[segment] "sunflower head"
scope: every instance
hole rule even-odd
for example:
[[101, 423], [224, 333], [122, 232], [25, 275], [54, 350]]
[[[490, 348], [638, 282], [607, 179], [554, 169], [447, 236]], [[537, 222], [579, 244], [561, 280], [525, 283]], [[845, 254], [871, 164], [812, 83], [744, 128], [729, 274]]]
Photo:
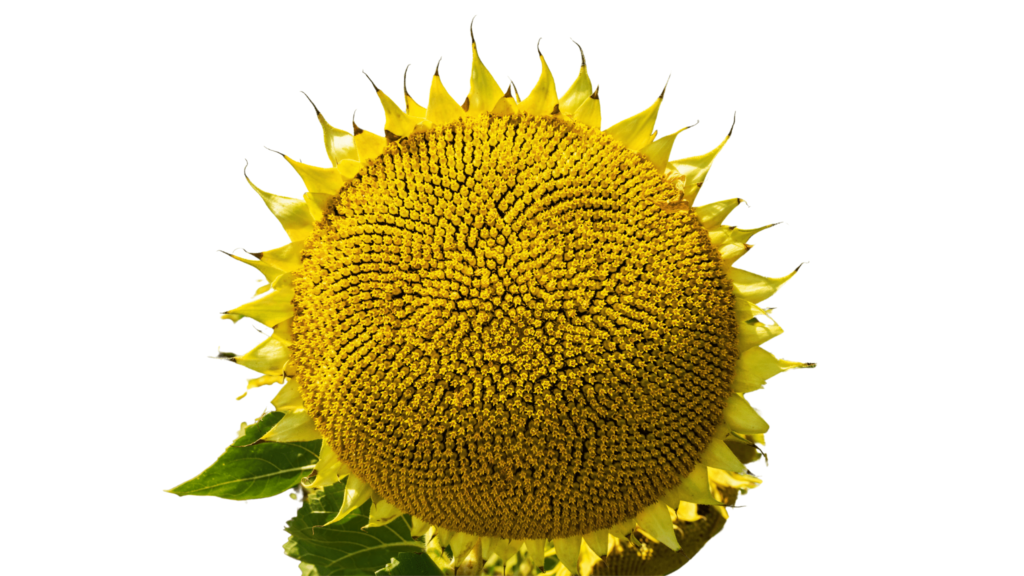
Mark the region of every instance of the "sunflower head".
[[292, 242], [244, 261], [258, 268], [269, 281], [258, 299], [226, 313], [228, 318], [250, 317], [275, 329], [269, 340], [234, 361], [263, 373], [250, 386], [284, 383], [274, 405], [286, 414], [262, 439], [286, 443], [323, 439], [319, 459], [304, 485], [314, 491], [344, 480], [345, 496], [333, 523], [372, 499], [371, 526], [410, 514], [413, 536], [427, 536], [448, 569], [498, 560], [541, 564], [553, 553], [570, 572], [608, 570], [646, 549], [695, 550], [721, 527], [728, 499], [760, 482], [745, 469], [768, 427], [744, 397], [777, 373], [807, 364], [779, 360], [758, 346], [782, 331], [757, 305], [791, 277], [766, 278], [733, 267], [755, 232], [722, 224], [738, 198], [696, 207], [694, 201], [713, 161], [731, 135], [705, 156], [668, 161], [678, 131], [655, 140], [654, 125], [665, 91], [645, 110], [602, 131], [600, 105], [583, 59], [578, 77], [561, 97], [542, 54], [540, 79], [526, 98], [499, 86], [482, 62], [474, 39], [470, 91], [462, 105], [448, 94], [435, 70], [425, 108], [406, 93], [403, 108], [373, 85], [387, 115], [382, 137], [353, 125], [351, 133], [332, 127], [316, 109], [332, 166], [318, 168], [287, 159], [309, 189], [301, 200], [269, 194], [253, 186], [284, 227]]

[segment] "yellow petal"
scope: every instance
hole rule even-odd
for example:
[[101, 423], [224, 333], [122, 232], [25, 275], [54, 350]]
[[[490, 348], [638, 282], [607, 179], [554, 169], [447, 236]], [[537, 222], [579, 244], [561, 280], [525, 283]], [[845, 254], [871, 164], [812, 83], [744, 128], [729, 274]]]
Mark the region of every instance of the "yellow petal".
[[709, 235], [713, 245], [718, 246], [722, 246], [726, 244], [735, 243], [746, 244], [752, 236], [759, 232], [777, 225], [777, 223], [754, 229], [740, 229], [734, 226], [720, 226], [709, 229]]
[[382, 498], [371, 505], [368, 522], [363, 528], [369, 528], [383, 526], [393, 521], [402, 515], [402, 511]]
[[709, 469], [709, 478], [712, 483], [726, 488], [745, 489], [757, 488], [762, 482], [760, 479], [744, 473], [736, 473], [723, 470]]
[[659, 171], [663, 171], [667, 167], [672, 147], [676, 138], [681, 132], [693, 127], [694, 126], [688, 126], [652, 142], [643, 148], [640, 153], [646, 155]]
[[299, 387], [295, 379], [289, 379], [272, 401], [272, 403], [278, 411], [284, 412], [287, 414], [306, 410], [305, 409]]
[[439, 64], [432, 79], [426, 119], [434, 125], [441, 125], [453, 122], [466, 114], [462, 108], [450, 95], [444, 87], [439, 76]]
[[329, 205], [333, 195], [321, 194], [315, 194], [307, 192], [304, 197], [311, 214], [316, 222], [319, 222], [327, 211]]
[[272, 284], [271, 282], [271, 287], [276, 290], [285, 289], [292, 289], [292, 285], [294, 278], [294, 273], [281, 274]]
[[602, 529], [584, 535], [584, 539], [592, 551], [602, 557], [607, 555], [609, 531], [608, 529]]
[[782, 328], [777, 324], [767, 324], [757, 321], [746, 321], [738, 324], [739, 331], [737, 345], [738, 351], [742, 353], [754, 347], [762, 344], [783, 333]]
[[265, 262], [258, 260], [248, 260], [223, 251], [221, 252], [238, 261], [249, 265], [255, 268], [263, 274], [268, 283], [271, 283], [279, 277], [283, 272], [283, 271]]
[[454, 536], [455, 532], [441, 527], [436, 527], [436, 533], [438, 541], [443, 548], [449, 545], [452, 537]]
[[554, 80], [543, 56], [540, 52], [538, 40], [538, 51], [542, 67], [540, 78], [528, 97], [519, 104], [520, 112], [541, 116], [553, 114], [558, 103], [558, 99]]
[[610, 534], [614, 537], [622, 539], [626, 538], [633, 530], [635, 526], [635, 519], [631, 518], [623, 521], [608, 528]]
[[719, 226], [724, 220], [739, 204], [743, 202], [741, 198], [734, 198], [717, 202], [698, 207], [694, 209], [695, 214], [700, 222], [705, 228], [710, 229]]
[[278, 338], [272, 336], [243, 355], [235, 357], [230, 360], [252, 370], [268, 375], [280, 375], [290, 356], [290, 348]]
[[273, 337], [288, 345], [292, 345], [292, 325], [291, 318], [274, 327]]
[[310, 193], [332, 196], [337, 195], [343, 185], [353, 178], [363, 166], [360, 162], [353, 160], [343, 160], [336, 166], [329, 168], [323, 168], [309, 165], [298, 162], [283, 154], [282, 155], [299, 175]]
[[309, 97], [303, 92], [313, 106], [323, 130], [326, 151], [333, 165], [337, 166], [341, 161], [346, 160], [358, 161], [358, 154], [355, 148], [353, 137], [350, 133], [333, 127], [326, 120]]
[[383, 151], [387, 144], [387, 140], [383, 137], [362, 129], [353, 121], [353, 132], [355, 145], [359, 155], [360, 161], [364, 164], [380, 155]]
[[260, 439], [265, 441], [280, 442], [297, 442], [318, 440], [322, 437], [316, 429], [312, 420], [304, 410], [288, 413], [269, 431]]
[[[247, 390], [254, 388], [276, 383], [281, 383], [284, 377], [280, 374], [274, 374], [270, 375], [265, 375], [255, 378], [247, 380]], [[240, 400], [245, 397], [247, 393], [243, 393], [238, 399]]]
[[639, 151], [652, 142], [654, 138], [652, 134], [657, 116], [664, 95], [664, 91], [649, 108], [636, 115], [619, 122], [603, 132], [613, 137], [630, 150]]
[[731, 267], [737, 260], [748, 252], [752, 247], [753, 245], [736, 243], [732, 243], [719, 247], [719, 254], [724, 267]]
[[554, 539], [553, 543], [560, 563], [572, 574], [578, 574], [578, 559], [582, 542], [582, 536], [576, 535], [567, 537]]
[[486, 536], [480, 538], [481, 548], [481, 559], [486, 561], [490, 559], [491, 556], [495, 554], [494, 548], [498, 537], [494, 536]]
[[300, 266], [301, 262], [301, 253], [305, 245], [305, 241], [299, 241], [288, 244], [282, 247], [262, 252], [252, 253], [250, 254], [259, 259], [263, 262], [279, 269], [284, 272], [292, 272]]
[[712, 439], [703, 452], [701, 461], [709, 467], [717, 469], [726, 470], [739, 473], [744, 473], [747, 469], [731, 450], [726, 443], [718, 439]]
[[370, 498], [372, 491], [370, 486], [354, 475], [349, 475], [347, 481], [343, 503], [337, 515], [330, 521], [324, 525], [329, 525], [344, 519], [353, 511], [357, 509]]
[[802, 265], [802, 264], [792, 272], [784, 277], [776, 278], [769, 278], [736, 268], [732, 268], [727, 272], [734, 285], [733, 290], [735, 295], [756, 304], [771, 296], [787, 281], [795, 275]]
[[545, 554], [545, 549], [546, 539], [534, 539], [532, 540], [526, 540], [525, 545], [532, 564], [537, 567], [539, 571], [543, 569]]
[[[684, 198], [691, 206], [710, 169], [711, 165], [718, 153], [722, 150], [732, 134], [732, 127], [728, 134], [716, 148], [705, 154], [669, 162], [674, 168], [687, 177], [687, 187]], [[733, 124], [735, 124], [735, 116]]]
[[364, 73], [370, 81], [382, 105], [385, 115], [385, 136], [388, 142], [393, 141], [411, 135], [417, 124], [418, 123], [399, 107], [382, 91], [378, 88], [369, 76]]
[[405, 98], [406, 108], [406, 113], [415, 120], [420, 121], [424, 120], [426, 117], [427, 110], [416, 102], [409, 93], [407, 89], [407, 74], [409, 66], [408, 65], [403, 76], [403, 90]]
[[491, 113], [496, 116], [505, 116], [514, 114], [518, 112], [518, 106], [519, 106], [511, 95], [512, 86], [510, 85], [502, 99], [498, 101]]
[[452, 557], [456, 565], [461, 564], [461, 562], [473, 547], [479, 538], [474, 535], [462, 532], [458, 532], [451, 538], [450, 545], [452, 552]]
[[472, 22], [471, 25], [471, 35], [473, 59], [471, 73], [468, 101], [468, 112], [473, 115], [491, 111], [501, 98], [503, 94], [499, 86], [480, 59], [472, 31]]
[[570, 87], [558, 101], [560, 111], [564, 114], [572, 114], [592, 95], [593, 89], [587, 72], [587, 68], [584, 54], [581, 46], [577, 42], [581, 55], [581, 66], [580, 71], [576, 79]]
[[675, 507], [681, 501], [691, 502], [697, 504], [720, 506], [721, 502], [715, 499], [711, 493], [709, 483], [707, 465], [697, 464], [688, 476], [682, 479], [679, 484], [667, 492], [661, 497], [660, 502]]
[[759, 347], [753, 347], [742, 353], [737, 364], [733, 385], [733, 390], [742, 393], [752, 392], [763, 387], [767, 379], [771, 378], [784, 371], [795, 368], [815, 368], [815, 363], [803, 363], [777, 359], [774, 355]]
[[737, 318], [737, 322], [743, 323], [757, 316], [767, 316], [767, 312], [756, 305], [742, 298], [737, 297], [735, 300], [734, 308]]
[[487, 542], [486, 550], [482, 550], [482, 557], [488, 558], [492, 555], [496, 555], [503, 563], [517, 553], [522, 546], [523, 540], [511, 540], [495, 537], [481, 539], [482, 543]]
[[763, 434], [767, 432], [769, 428], [767, 423], [750, 405], [743, 397], [737, 394], [733, 394], [727, 399], [724, 414], [724, 419], [727, 425], [737, 432], [747, 434]]
[[636, 518], [638, 527], [657, 541], [675, 551], [679, 550], [680, 546], [677, 540], [668, 507], [663, 503], [659, 501], [641, 511]]
[[595, 130], [601, 130], [601, 120], [600, 103], [598, 95], [599, 86], [591, 96], [584, 101], [576, 110], [573, 115], [574, 120]]
[[677, 517], [680, 521], [687, 522], [695, 522], [703, 518], [703, 517], [698, 514], [698, 505], [690, 502], [681, 501], [676, 512]]
[[431, 526], [430, 524], [424, 521], [416, 516], [412, 516], [412, 526], [409, 534], [413, 537], [418, 537], [422, 536], [427, 533]]
[[343, 478], [351, 474], [351, 472], [347, 465], [341, 462], [337, 455], [326, 441], [322, 442], [318, 461], [314, 469], [316, 473], [315, 477], [312, 482], [308, 483], [304, 482], [304, 486], [311, 490], [317, 490], [327, 486], [332, 485], [338, 482]]
[[269, 194], [256, 187], [246, 174], [247, 180], [252, 188], [257, 192], [264, 201], [268, 208], [278, 220], [292, 241], [299, 241], [304, 239], [313, 231], [313, 219], [304, 200]]
[[258, 299], [223, 313], [227, 315], [234, 315], [251, 318], [269, 327], [275, 326], [293, 316], [292, 300], [293, 290], [289, 288], [272, 292]]

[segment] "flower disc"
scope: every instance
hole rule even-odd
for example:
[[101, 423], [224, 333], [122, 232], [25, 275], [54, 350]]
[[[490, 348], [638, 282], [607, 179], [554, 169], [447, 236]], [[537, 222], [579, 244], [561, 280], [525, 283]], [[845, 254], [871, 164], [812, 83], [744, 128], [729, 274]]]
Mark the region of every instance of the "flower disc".
[[632, 518], [693, 469], [721, 419], [737, 359], [737, 330], [730, 282], [704, 228], [689, 209], [670, 214], [657, 203], [675, 189], [647, 158], [627, 149], [606, 134], [555, 117], [482, 115], [416, 133], [391, 144], [343, 189], [311, 236], [295, 279], [293, 368], [318, 431], [353, 472], [401, 510], [449, 530], [514, 539], [576, 536]]

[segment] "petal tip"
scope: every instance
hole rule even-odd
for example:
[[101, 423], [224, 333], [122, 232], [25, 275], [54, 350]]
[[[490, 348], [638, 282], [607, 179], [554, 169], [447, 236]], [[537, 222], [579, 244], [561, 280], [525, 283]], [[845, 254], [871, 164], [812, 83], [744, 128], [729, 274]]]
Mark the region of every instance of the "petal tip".
[[318, 116], [322, 115], [321, 114], [314, 102], [311, 99], [304, 91], [300, 91], [307, 99], [314, 108], [315, 111], [317, 115]]
[[574, 40], [570, 38], [571, 41], [575, 44], [576, 44], [580, 51], [581, 57], [581, 68], [585, 68], [586, 66], [586, 62], [584, 52], [581, 45], [577, 42]]
[[371, 83], [375, 91], [379, 93], [381, 91], [380, 90], [369, 76], [365, 71], [361, 71], [367, 78]]

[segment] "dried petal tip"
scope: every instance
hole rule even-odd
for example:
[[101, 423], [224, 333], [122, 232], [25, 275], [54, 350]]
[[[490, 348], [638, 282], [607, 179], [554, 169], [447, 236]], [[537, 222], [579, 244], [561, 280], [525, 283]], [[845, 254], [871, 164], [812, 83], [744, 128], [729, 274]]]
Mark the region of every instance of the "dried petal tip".
[[304, 91], [300, 91], [307, 99], [314, 108], [315, 111], [318, 117], [322, 114], [320, 112], [309, 96]]
[[580, 51], [581, 57], [581, 67], [586, 67], [586, 62], [584, 53], [581, 45], [574, 40], [570, 39], [574, 44], [576, 44]]
[[371, 83], [375, 91], [376, 92], [380, 92], [380, 90], [375, 84], [365, 71], [363, 71], [363, 73]]

